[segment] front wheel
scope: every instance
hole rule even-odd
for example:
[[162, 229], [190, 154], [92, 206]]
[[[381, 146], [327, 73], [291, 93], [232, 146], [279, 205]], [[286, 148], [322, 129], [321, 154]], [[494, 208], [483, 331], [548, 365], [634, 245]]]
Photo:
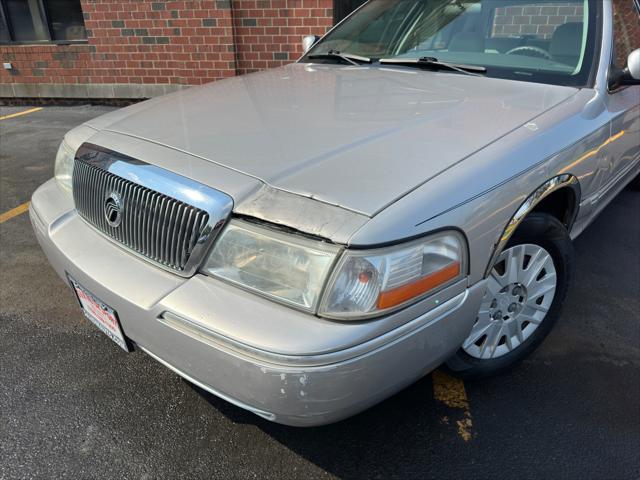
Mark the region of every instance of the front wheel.
[[494, 264], [488, 279], [487, 289], [475, 323], [469, 335], [457, 353], [446, 363], [453, 373], [464, 378], [479, 378], [494, 375], [509, 368], [529, 355], [549, 333], [559, 315], [566, 293], [573, 261], [573, 248], [566, 228], [553, 216], [541, 213], [532, 213], [524, 220]]

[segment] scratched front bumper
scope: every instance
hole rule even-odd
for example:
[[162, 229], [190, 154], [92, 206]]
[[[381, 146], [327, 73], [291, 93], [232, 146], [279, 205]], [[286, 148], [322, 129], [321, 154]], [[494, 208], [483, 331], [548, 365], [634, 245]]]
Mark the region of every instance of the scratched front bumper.
[[[418, 315], [381, 334], [360, 341], [358, 335], [373, 324], [347, 325], [310, 317], [202, 275], [187, 279], [171, 274], [127, 253], [92, 229], [76, 214], [71, 201], [50, 180], [33, 195], [30, 216], [39, 242], [53, 267], [63, 279], [69, 274], [87, 289], [118, 312], [125, 334], [150, 355], [190, 381], [228, 401], [270, 420], [289, 425], [310, 426], [331, 423], [355, 414], [388, 397], [434, 369], [456, 351], [470, 330], [481, 301], [484, 284], [464, 288], [452, 298], [425, 314]], [[353, 337], [336, 343], [336, 349], [313, 345], [328, 333]], [[221, 326], [231, 316], [238, 325], [237, 334], [223, 330]], [[264, 346], [297, 343], [303, 347], [302, 351]], [[256, 326], [266, 326], [262, 338], [255, 338]], [[243, 323], [251, 321], [254, 327], [242, 329]]]

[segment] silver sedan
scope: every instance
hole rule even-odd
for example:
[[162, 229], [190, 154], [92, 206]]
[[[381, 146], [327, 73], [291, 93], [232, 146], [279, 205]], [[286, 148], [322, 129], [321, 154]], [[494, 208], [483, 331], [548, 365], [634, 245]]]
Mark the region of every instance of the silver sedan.
[[59, 148], [54, 178], [34, 192], [30, 213], [36, 235], [52, 266], [73, 291], [85, 316], [126, 351], [141, 349], [198, 386], [272, 421], [299, 426], [326, 424], [353, 415], [395, 393], [445, 362], [452, 373], [465, 377], [489, 376], [513, 367], [540, 344], [556, 322], [572, 276], [572, 241], [640, 171], [640, 23], [636, 0], [566, 0], [562, 2], [543, 0], [371, 0], [321, 39], [305, 38], [308, 50], [297, 64], [223, 81], [140, 103], [95, 119], [69, 132]]

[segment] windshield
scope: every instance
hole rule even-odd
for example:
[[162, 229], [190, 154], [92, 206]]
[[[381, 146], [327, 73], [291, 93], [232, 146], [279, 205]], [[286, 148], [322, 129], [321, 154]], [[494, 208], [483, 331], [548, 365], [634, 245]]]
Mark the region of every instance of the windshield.
[[384, 59], [415, 59], [427, 57], [458, 65], [474, 65], [486, 67], [488, 76], [563, 85], [584, 85], [588, 83], [592, 67], [595, 63], [597, 19], [600, 7], [597, 0], [371, 0], [363, 7], [332, 31], [303, 57], [302, 62], [333, 63], [341, 61], [328, 53], [338, 53], [371, 58], [375, 62]]

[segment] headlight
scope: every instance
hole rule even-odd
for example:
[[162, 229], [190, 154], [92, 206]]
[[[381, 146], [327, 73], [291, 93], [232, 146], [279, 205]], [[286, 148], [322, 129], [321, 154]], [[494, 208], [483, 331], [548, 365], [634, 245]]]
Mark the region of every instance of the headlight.
[[259, 227], [248, 222], [232, 221], [225, 229], [218, 240], [204, 268], [205, 272], [289, 305], [315, 313], [327, 277], [340, 248], [323, 242]]
[[72, 189], [72, 176], [74, 163], [75, 151], [69, 146], [65, 140], [63, 140], [59, 147], [55, 161], [55, 167], [54, 171], [56, 180], [61, 189], [71, 195]]
[[319, 315], [334, 319], [353, 320], [377, 316], [397, 309], [426, 296], [466, 276], [466, 253], [465, 240], [459, 232], [449, 231], [435, 234], [409, 243], [382, 249], [363, 251], [346, 250], [339, 262], [329, 282], [319, 310]]
[[346, 250], [331, 244], [258, 226], [244, 221], [233, 220], [225, 229], [218, 240], [203, 269], [205, 273], [225, 280], [280, 302], [324, 317], [341, 320], [359, 320], [382, 315], [398, 309], [436, 292], [466, 276], [466, 242], [461, 233], [454, 231], [441, 232], [420, 239], [391, 247], [368, 250]]

